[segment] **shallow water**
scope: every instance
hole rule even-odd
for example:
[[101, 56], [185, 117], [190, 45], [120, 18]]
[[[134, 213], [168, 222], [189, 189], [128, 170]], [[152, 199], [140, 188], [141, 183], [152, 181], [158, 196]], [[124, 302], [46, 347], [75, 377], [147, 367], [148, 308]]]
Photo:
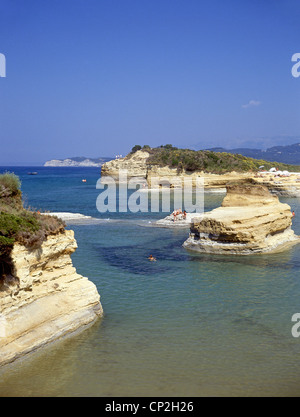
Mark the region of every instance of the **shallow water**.
[[[291, 316], [300, 310], [300, 266], [299, 245], [279, 254], [259, 255], [243, 257], [193, 254], [181, 247], [189, 231], [150, 227], [150, 222], [163, 217], [168, 213], [98, 214], [95, 203], [99, 191], [94, 188], [99, 175], [97, 169], [65, 168], [18, 168], [14, 171], [21, 175], [23, 190], [29, 205], [38, 209], [75, 212], [111, 220], [96, 224], [72, 225], [79, 246], [72, 258], [78, 272], [92, 280], [98, 287], [105, 315], [85, 331], [44, 348], [5, 368], [0, 373], [0, 396], [254, 396], [281, 395], [298, 396], [300, 392], [300, 367], [299, 362], [300, 340], [291, 336]], [[223, 195], [205, 195], [206, 210], [216, 207], [222, 202]], [[298, 199], [285, 199], [297, 213], [292, 226], [300, 234], [300, 221], [297, 216], [300, 207]], [[151, 263], [146, 259], [151, 252], [158, 262]], [[27, 171], [39, 170], [38, 176], [28, 176]], [[80, 178], [87, 178], [87, 183], [82, 183]]]

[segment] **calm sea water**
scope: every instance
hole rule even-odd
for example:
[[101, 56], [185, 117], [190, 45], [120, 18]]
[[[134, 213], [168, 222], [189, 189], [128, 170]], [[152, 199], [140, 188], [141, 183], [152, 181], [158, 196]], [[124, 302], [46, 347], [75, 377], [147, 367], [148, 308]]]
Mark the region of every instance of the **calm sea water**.
[[[69, 225], [74, 231], [79, 246], [72, 258], [77, 271], [95, 283], [100, 293], [105, 316], [86, 330], [42, 349], [0, 370], [0, 396], [225, 396], [300, 396], [300, 340], [291, 335], [293, 313], [300, 312], [300, 258], [299, 245], [279, 254], [259, 255], [245, 257], [192, 254], [181, 247], [188, 234], [188, 230], [174, 230], [151, 227], [151, 221], [164, 217], [167, 213], [99, 213], [96, 208], [96, 199], [100, 191], [96, 189], [96, 182], [99, 177], [99, 168], [16, 168], [8, 167], [21, 177], [23, 194], [26, 205], [39, 210], [64, 211], [94, 216], [105, 220], [96, 224]], [[296, 212], [292, 228], [300, 235], [300, 205], [298, 199], [284, 199]], [[220, 205], [223, 196], [205, 194], [205, 209], [209, 210]], [[151, 252], [159, 261], [151, 264], [146, 259]], [[30, 171], [39, 171], [37, 176], [26, 175]]]

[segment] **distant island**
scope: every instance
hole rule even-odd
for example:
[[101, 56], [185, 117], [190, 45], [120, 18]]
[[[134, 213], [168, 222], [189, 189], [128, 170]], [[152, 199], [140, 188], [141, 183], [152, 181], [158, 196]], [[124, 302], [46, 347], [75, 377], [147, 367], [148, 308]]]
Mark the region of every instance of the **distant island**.
[[45, 167], [100, 167], [106, 162], [110, 161], [113, 158], [105, 157], [96, 158], [78, 157], [71, 157], [73, 158], [59, 159], [55, 159], [47, 161], [44, 164]]

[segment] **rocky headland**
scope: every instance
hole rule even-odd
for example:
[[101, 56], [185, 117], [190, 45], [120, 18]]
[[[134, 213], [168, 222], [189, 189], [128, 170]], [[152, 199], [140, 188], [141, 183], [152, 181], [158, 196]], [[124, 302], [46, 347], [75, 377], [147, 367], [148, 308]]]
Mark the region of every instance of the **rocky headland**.
[[[193, 185], [199, 177], [203, 180], [204, 190], [210, 192], [226, 191], [227, 184], [233, 181], [243, 184], [251, 179], [253, 183], [266, 186], [271, 192], [279, 196], [292, 197], [300, 197], [300, 168], [296, 166], [290, 166], [278, 163], [272, 163], [231, 154], [204, 151], [198, 155], [196, 151], [170, 149], [151, 149], [145, 148], [129, 153], [126, 157], [108, 161], [101, 166], [101, 177], [110, 176], [118, 180], [121, 171], [125, 171], [128, 179], [137, 177], [146, 179], [150, 190], [162, 188], [161, 184], [156, 183], [158, 178], [165, 182], [169, 180], [171, 188], [190, 180]], [[275, 167], [280, 171], [289, 169], [288, 175], [279, 175], [275, 172], [268, 171]], [[258, 168], [262, 165], [269, 170], [263, 171]]]
[[101, 170], [101, 176], [110, 176], [118, 179], [120, 170], [126, 170], [128, 178], [137, 177], [147, 178], [148, 174], [148, 170], [147, 161], [150, 155], [149, 152], [140, 150], [132, 154], [129, 154], [123, 158], [111, 160], [103, 164]]
[[95, 285], [90, 281], [76, 272], [70, 256], [76, 250], [77, 246], [73, 231], [67, 230], [63, 233], [48, 237], [39, 248], [31, 250], [20, 244], [15, 244], [11, 254], [11, 259], [13, 267], [13, 274], [1, 279], [0, 300], [0, 365], [8, 363], [38, 348], [85, 327], [85, 326], [94, 322], [103, 312], [98, 291]]
[[92, 323], [103, 314], [100, 297], [96, 287], [89, 279], [77, 273], [72, 263], [71, 255], [78, 247], [72, 230], [66, 230], [64, 222], [59, 217], [28, 210], [23, 207], [19, 179], [13, 173], [0, 174], [0, 366], [9, 363], [51, 342], [80, 330]]
[[222, 206], [204, 214], [200, 220], [192, 223], [190, 230], [190, 235], [183, 245], [186, 249], [205, 253], [246, 255], [258, 253], [268, 253], [283, 250], [295, 244], [299, 243], [300, 239], [291, 228], [293, 216], [289, 205], [280, 202], [276, 195], [272, 195], [266, 187], [262, 185], [248, 184], [234, 185], [227, 186], [227, 193], [222, 203]]

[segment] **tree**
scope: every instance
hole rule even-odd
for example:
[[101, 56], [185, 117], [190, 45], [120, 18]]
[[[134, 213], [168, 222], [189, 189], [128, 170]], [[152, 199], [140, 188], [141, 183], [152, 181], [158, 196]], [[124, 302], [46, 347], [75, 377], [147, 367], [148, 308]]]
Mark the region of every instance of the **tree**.
[[134, 153], [139, 150], [143, 148], [139, 145], [135, 145], [132, 149], [132, 151], [130, 152]]

